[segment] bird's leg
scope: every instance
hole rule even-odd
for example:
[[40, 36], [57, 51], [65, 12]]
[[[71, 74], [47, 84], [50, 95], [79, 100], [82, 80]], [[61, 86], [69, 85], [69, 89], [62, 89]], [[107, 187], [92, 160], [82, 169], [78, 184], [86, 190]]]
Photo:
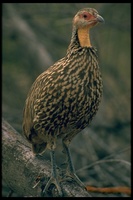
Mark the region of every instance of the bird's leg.
[[51, 159], [52, 171], [51, 176], [45, 187], [42, 192], [42, 197], [45, 192], [46, 194], [51, 184], [54, 184], [56, 187], [58, 191], [59, 195], [60, 196], [64, 195], [62, 193], [61, 187], [58, 181], [57, 177], [56, 168], [55, 155], [55, 151], [53, 150], [52, 149], [50, 153], [51, 155]]
[[66, 175], [65, 173], [66, 177], [70, 178], [68, 177], [70, 177], [76, 181], [80, 186], [85, 188], [85, 186], [78, 177], [75, 172], [75, 171], [72, 160], [70, 151], [68, 145], [68, 144], [63, 141], [63, 153], [67, 154], [66, 155], [67, 160], [66, 161], [67, 168], [66, 169]]

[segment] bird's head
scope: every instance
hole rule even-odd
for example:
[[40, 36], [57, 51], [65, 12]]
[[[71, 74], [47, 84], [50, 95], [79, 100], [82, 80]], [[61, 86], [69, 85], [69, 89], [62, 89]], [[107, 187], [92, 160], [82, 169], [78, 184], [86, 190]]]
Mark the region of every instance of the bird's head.
[[94, 26], [100, 22], [104, 22], [104, 19], [98, 14], [97, 10], [96, 10], [92, 8], [85, 8], [81, 10], [74, 16], [73, 23], [73, 25], [77, 28], [75, 29], [83, 28], [85, 27], [89, 29], [90, 28]]

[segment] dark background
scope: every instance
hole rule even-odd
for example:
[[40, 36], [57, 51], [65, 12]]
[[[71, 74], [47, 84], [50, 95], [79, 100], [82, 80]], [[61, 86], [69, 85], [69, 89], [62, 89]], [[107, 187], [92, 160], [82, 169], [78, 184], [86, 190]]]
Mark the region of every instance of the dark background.
[[[104, 89], [104, 93], [101, 105], [97, 115], [90, 126], [74, 138], [71, 144], [71, 150], [74, 164], [77, 174], [84, 183], [100, 187], [123, 186], [130, 186], [130, 144], [131, 136], [130, 132], [131, 114], [130, 112], [131, 108], [131, 49], [130, 45], [131, 39], [131, 34], [130, 30], [131, 24], [131, 5], [128, 3], [4, 3], [2, 6], [2, 117], [6, 120], [20, 133], [22, 133], [22, 117], [25, 100], [28, 92], [33, 82], [38, 75], [45, 70], [56, 61], [64, 56], [71, 39], [72, 25], [72, 19], [79, 9], [86, 7], [92, 7], [98, 10], [99, 14], [105, 19], [105, 24], [100, 24], [91, 30], [91, 40], [93, 45], [98, 49], [99, 61], [103, 79]], [[60, 154], [60, 145], [58, 145], [57, 154], [57, 161]], [[110, 194], [109, 196], [127, 196], [123, 194], [119, 195]], [[94, 196], [108, 196], [102, 194], [96, 194]], [[48, 152], [44, 156], [49, 159]], [[97, 162], [99, 160], [102, 162]]]

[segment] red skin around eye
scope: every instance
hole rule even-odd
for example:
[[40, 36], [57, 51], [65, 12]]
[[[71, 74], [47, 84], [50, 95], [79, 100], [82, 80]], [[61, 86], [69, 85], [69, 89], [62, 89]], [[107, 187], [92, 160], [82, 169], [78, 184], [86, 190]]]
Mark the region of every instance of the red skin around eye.
[[85, 12], [81, 14], [80, 17], [81, 18], [83, 18], [87, 20], [94, 20], [96, 18], [94, 16], [87, 12]]

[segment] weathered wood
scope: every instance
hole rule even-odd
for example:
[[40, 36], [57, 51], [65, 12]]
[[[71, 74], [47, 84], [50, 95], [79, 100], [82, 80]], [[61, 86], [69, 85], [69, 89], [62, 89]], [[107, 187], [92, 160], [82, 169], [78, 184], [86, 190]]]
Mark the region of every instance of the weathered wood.
[[[35, 188], [32, 187], [36, 184], [36, 180], [37, 176], [44, 177], [44, 183], [45, 185], [47, 181], [50, 176], [50, 174], [51, 168], [50, 163], [45, 160], [44, 160], [43, 156], [35, 156], [32, 152], [32, 150], [25, 138], [20, 134], [13, 129], [5, 120], [2, 120], [2, 157], [3, 155], [2, 164], [2, 178], [11, 189], [18, 194], [19, 197], [31, 197], [29, 196], [36, 197], [40, 197], [41, 195], [41, 186], [40, 182]], [[65, 197], [89, 197], [90, 195], [89, 193], [80, 187], [77, 183], [73, 182], [62, 181], [61, 184], [63, 191]], [[53, 196], [57, 196], [56, 191], [49, 195]]]

